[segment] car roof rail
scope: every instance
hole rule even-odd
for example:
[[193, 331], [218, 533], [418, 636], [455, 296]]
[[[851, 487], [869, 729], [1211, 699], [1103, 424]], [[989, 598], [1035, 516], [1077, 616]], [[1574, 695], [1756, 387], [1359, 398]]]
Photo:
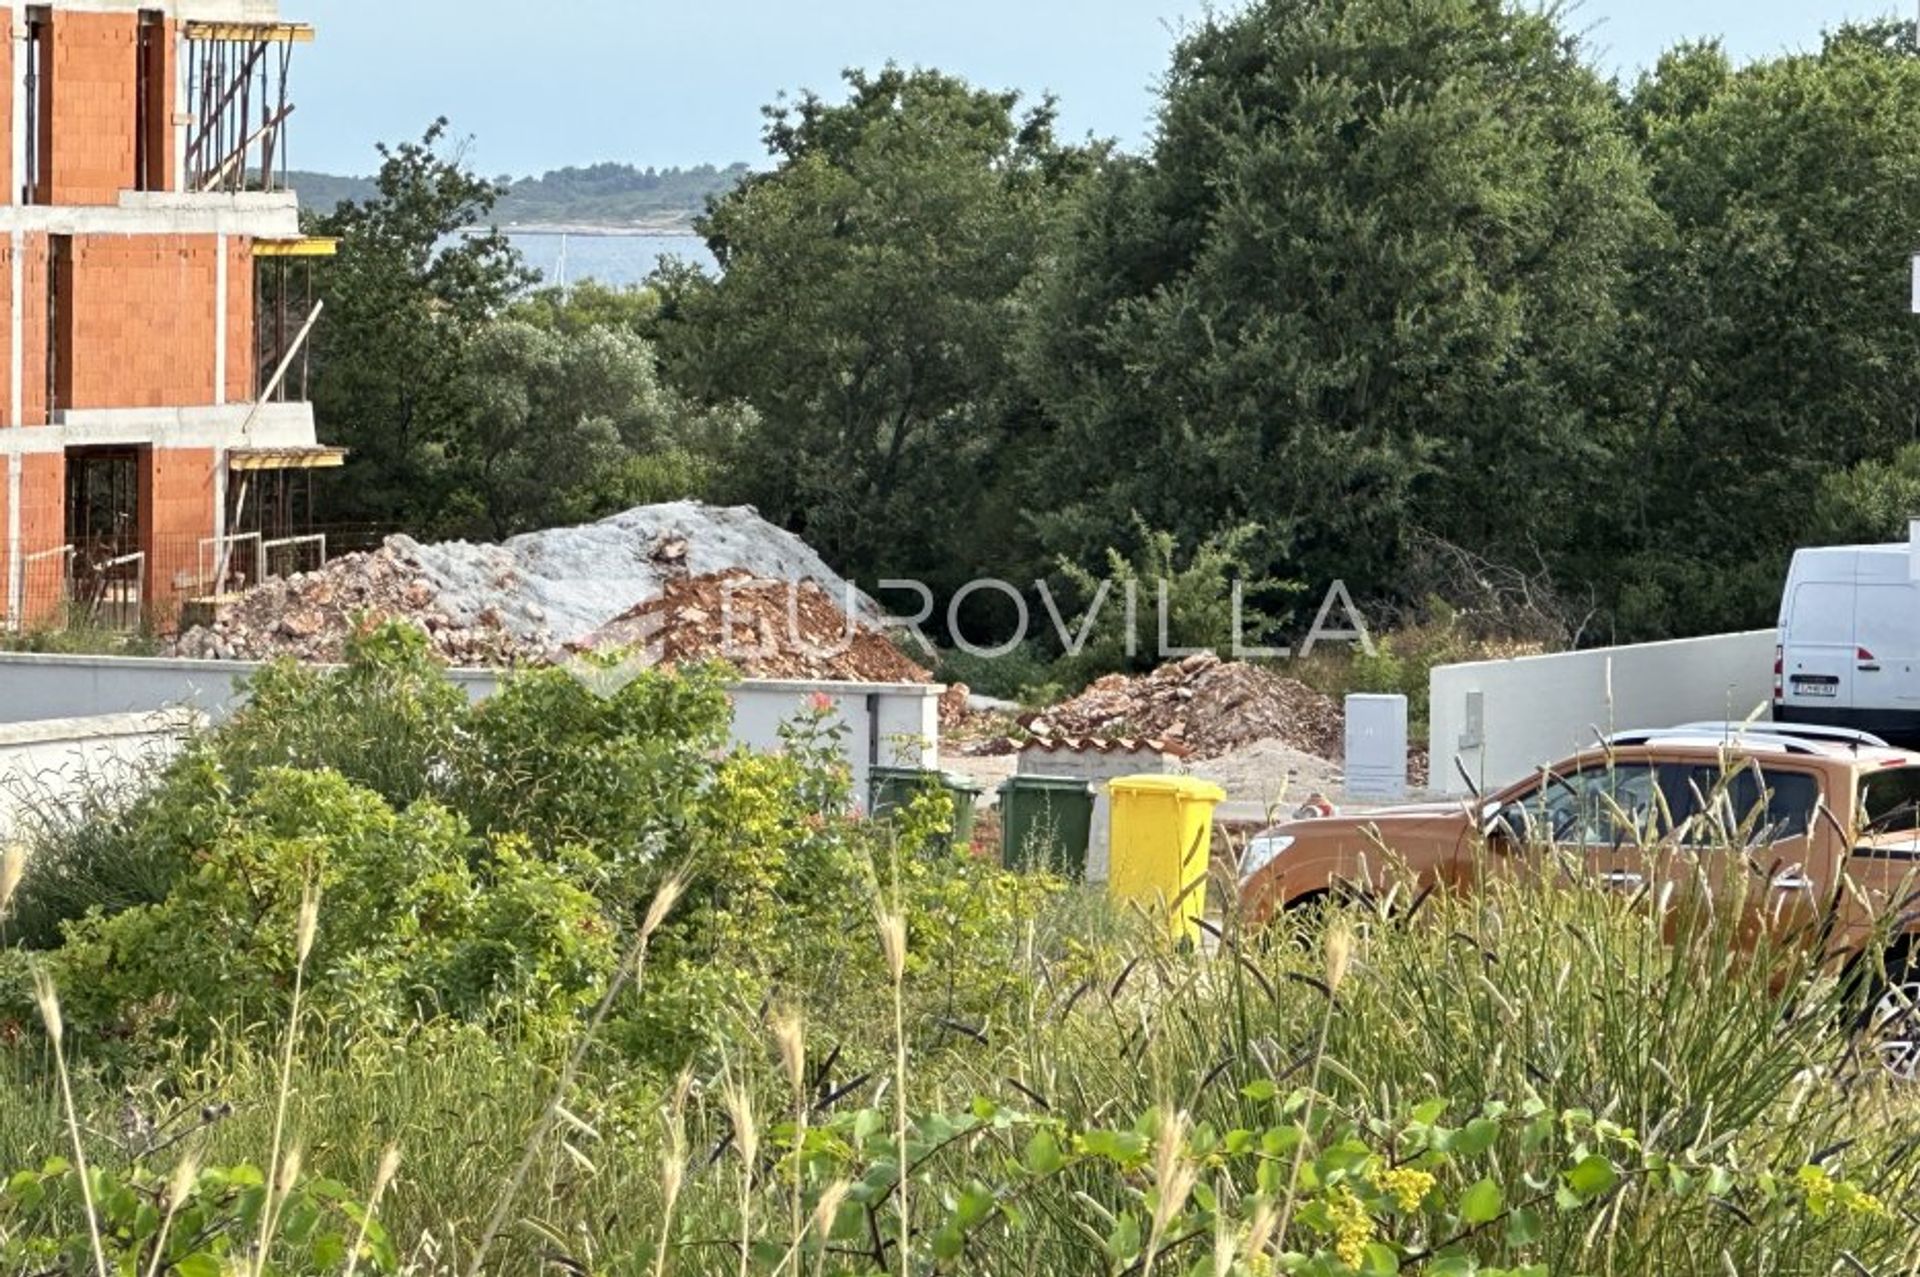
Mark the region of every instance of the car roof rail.
[[1680, 730], [1722, 730], [1731, 735], [1759, 735], [1848, 744], [1878, 748], [1891, 748], [1889, 742], [1877, 735], [1856, 729], [1821, 725], [1757, 721], [1748, 723], [1730, 723], [1704, 722], [1689, 724]]
[[1658, 743], [1691, 745], [1707, 748], [1740, 743], [1768, 746], [1786, 753], [1814, 756], [1821, 752], [1811, 742], [1785, 735], [1728, 730], [1729, 724], [1695, 724], [1690, 726], [1638, 730], [1613, 734], [1602, 742], [1607, 747], [1635, 747]]

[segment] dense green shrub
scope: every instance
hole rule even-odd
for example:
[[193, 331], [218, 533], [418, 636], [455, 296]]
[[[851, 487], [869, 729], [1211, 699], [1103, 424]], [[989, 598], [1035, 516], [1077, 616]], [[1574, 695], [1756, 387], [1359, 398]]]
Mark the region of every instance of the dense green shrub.
[[254, 792], [233, 805], [163, 900], [108, 915], [97, 912], [68, 927], [64, 945], [45, 959], [64, 993], [68, 1018], [77, 1028], [111, 1037], [149, 1033], [207, 1042], [227, 1027], [282, 1015], [293, 974], [293, 937], [301, 902], [309, 885], [321, 894], [323, 913], [311, 966], [311, 1005], [364, 1025], [397, 1028], [440, 1013], [482, 1020], [502, 1015], [564, 1027], [580, 1003], [593, 997], [613, 963], [613, 936], [594, 899], [555, 866], [527, 855], [509, 839], [477, 841], [459, 816], [426, 799], [400, 811], [334, 772], [273, 769], [257, 773]]
[[411, 626], [370, 625], [348, 640], [343, 667], [333, 670], [282, 660], [266, 666], [247, 684], [248, 701], [214, 737], [219, 759], [243, 794], [261, 768], [290, 767], [332, 770], [400, 805], [438, 791], [470, 711], [464, 693], [448, 680], [433, 657], [425, 633]]
[[[605, 666], [521, 672], [478, 708], [434, 664], [417, 634], [382, 626], [357, 636], [339, 670], [271, 666], [254, 679], [250, 704], [192, 745], [125, 814], [77, 827], [30, 856], [18, 933], [42, 949], [86, 1042], [117, 1041], [116, 1058], [135, 1063], [165, 1037], [205, 1046], [235, 1027], [283, 1015], [292, 986], [291, 938], [305, 891], [321, 892], [319, 940], [307, 972], [310, 1003], [335, 1032], [398, 1031], [439, 1016], [552, 1039], [599, 997], [654, 894], [671, 878], [682, 886], [682, 904], [653, 941], [650, 980], [619, 1000], [609, 1037], [631, 1057], [667, 1069], [706, 1052], [740, 1021], [773, 1001], [824, 1008], [873, 996], [878, 950], [844, 943], [848, 924], [862, 925], [883, 893], [896, 900], [942, 973], [948, 1014], [981, 1018], [1018, 985], [1017, 938], [1050, 890], [955, 851], [941, 834], [950, 822], [946, 796], [931, 793], [885, 823], [860, 817], [831, 702], [823, 700], [788, 726], [779, 752], [732, 750], [723, 668], [666, 673]], [[26, 961], [0, 952], [0, 1006], [30, 1020]], [[853, 1055], [871, 1055], [871, 1032], [846, 1040]]]
[[523, 833], [544, 856], [585, 855], [599, 870], [588, 884], [607, 905], [629, 912], [647, 899], [666, 873], [692, 856], [702, 796], [727, 748], [731, 712], [722, 669], [715, 667], [676, 674], [631, 670], [610, 662], [575, 670], [545, 669], [517, 674], [492, 698], [472, 711], [451, 771], [456, 804], [480, 831]]

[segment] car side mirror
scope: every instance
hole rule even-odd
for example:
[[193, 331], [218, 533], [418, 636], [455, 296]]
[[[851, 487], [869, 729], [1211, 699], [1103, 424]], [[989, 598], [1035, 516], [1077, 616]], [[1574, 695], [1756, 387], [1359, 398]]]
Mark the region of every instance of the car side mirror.
[[1523, 803], [1501, 803], [1496, 801], [1485, 804], [1482, 810], [1481, 832], [1490, 845], [1504, 844], [1523, 845], [1528, 839], [1529, 818]]

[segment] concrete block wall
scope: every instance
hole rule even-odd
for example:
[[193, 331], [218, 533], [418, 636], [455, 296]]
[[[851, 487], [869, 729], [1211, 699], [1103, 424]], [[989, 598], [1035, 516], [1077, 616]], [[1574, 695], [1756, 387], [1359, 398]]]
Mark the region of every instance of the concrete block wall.
[[17, 724], [0, 724], [0, 838], [31, 835], [45, 817], [59, 820], [65, 808], [102, 792], [129, 791], [178, 753], [189, 733], [204, 722], [202, 716], [190, 711], [165, 711]]
[[1437, 667], [1430, 674], [1430, 740], [1432, 788], [1442, 794], [1464, 794], [1468, 786], [1459, 774], [1462, 766], [1481, 792], [1502, 788], [1562, 759], [1614, 732], [1675, 726], [1688, 722], [1743, 720], [1757, 710], [1770, 710], [1775, 631], [1771, 629], [1677, 641]]
[[[27, 740], [38, 731], [64, 741], [71, 735], [61, 724], [36, 729], [44, 720], [97, 718], [106, 715], [149, 715], [162, 710], [187, 710], [219, 722], [244, 700], [243, 682], [261, 669], [258, 664], [116, 657], [0, 654], [0, 747], [10, 737]], [[729, 735], [733, 743], [761, 751], [780, 748], [779, 725], [807, 713], [819, 695], [830, 698], [841, 726], [840, 747], [853, 776], [856, 794], [865, 795], [871, 768], [876, 765], [939, 768], [938, 685], [742, 680], [728, 689], [734, 712]], [[504, 674], [488, 670], [448, 670], [447, 676], [476, 703], [498, 692]]]

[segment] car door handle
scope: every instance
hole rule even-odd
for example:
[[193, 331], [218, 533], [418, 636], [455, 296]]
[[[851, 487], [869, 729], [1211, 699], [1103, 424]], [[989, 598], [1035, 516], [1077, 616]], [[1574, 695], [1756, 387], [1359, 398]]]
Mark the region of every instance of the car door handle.
[[1618, 889], [1637, 889], [1644, 885], [1645, 879], [1643, 875], [1638, 873], [1622, 871], [1613, 871], [1603, 875], [1602, 880], [1608, 887]]
[[1863, 663], [1857, 666], [1857, 670], [1861, 672], [1880, 672], [1881, 667], [1878, 663], [1872, 664]]
[[1814, 882], [1802, 872], [1795, 870], [1776, 875], [1771, 881], [1771, 890], [1778, 892], [1801, 891], [1812, 891]]

